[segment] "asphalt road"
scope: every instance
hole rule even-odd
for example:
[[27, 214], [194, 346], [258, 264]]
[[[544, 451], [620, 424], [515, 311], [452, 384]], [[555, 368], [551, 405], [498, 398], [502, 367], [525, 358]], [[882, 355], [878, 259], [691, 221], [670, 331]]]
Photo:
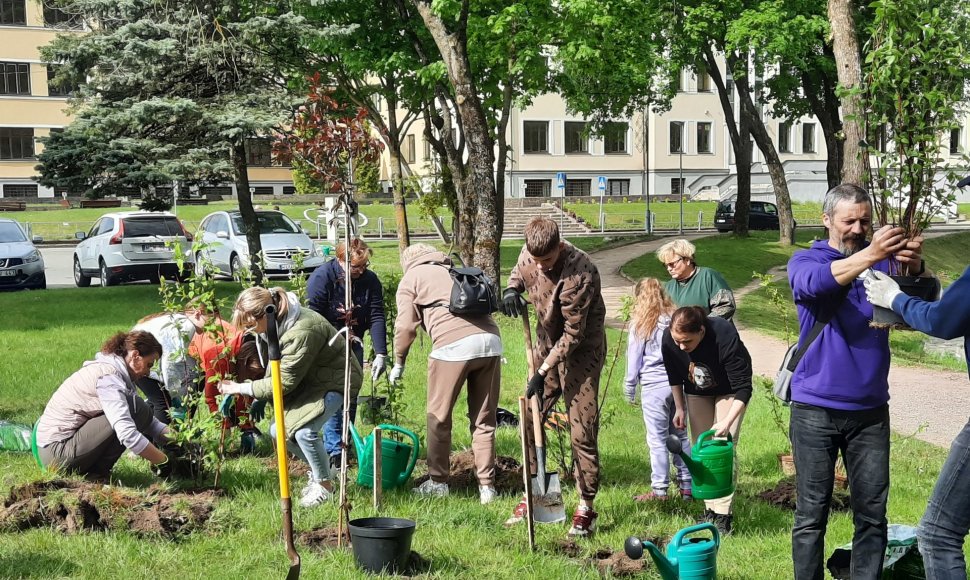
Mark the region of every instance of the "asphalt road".
[[[59, 246], [48, 247], [40, 246], [39, 250], [44, 258], [48, 289], [57, 288], [71, 288], [75, 287], [73, 275], [73, 260], [74, 246], [58, 247]], [[99, 279], [93, 278], [91, 284], [95, 286], [99, 284]], [[149, 284], [148, 280], [134, 283]]]

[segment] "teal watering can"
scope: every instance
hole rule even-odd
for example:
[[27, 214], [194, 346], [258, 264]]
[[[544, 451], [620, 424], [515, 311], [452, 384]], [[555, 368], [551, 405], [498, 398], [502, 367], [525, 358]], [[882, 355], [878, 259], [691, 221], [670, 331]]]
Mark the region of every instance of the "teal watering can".
[[[625, 541], [624, 550], [627, 556], [634, 560], [639, 560], [643, 555], [645, 547], [649, 552], [664, 580], [715, 580], [717, 576], [716, 567], [716, 558], [720, 540], [716, 527], [710, 523], [703, 523], [685, 528], [677, 532], [668, 545], [666, 557], [653, 543], [631, 536]], [[711, 538], [689, 537], [693, 533], [707, 530], [711, 531]]]
[[[416, 464], [419, 451], [419, 440], [416, 434], [399, 426], [384, 424], [378, 426], [384, 433], [392, 431], [400, 433], [406, 436], [413, 442], [413, 446], [405, 443], [382, 437], [381, 444], [381, 481], [382, 489], [392, 489], [403, 485], [411, 475]], [[372, 488], [374, 483], [373, 473], [374, 465], [373, 434], [363, 439], [359, 435], [351, 422], [349, 427], [356, 451], [359, 466], [357, 484], [363, 487]]]
[[680, 439], [672, 435], [668, 436], [666, 443], [669, 451], [680, 456], [685, 462], [692, 477], [692, 497], [706, 500], [726, 497], [734, 492], [735, 486], [733, 474], [734, 458], [734, 445], [729, 434], [727, 440], [713, 439], [715, 430], [707, 430], [699, 436], [689, 455], [683, 452]]

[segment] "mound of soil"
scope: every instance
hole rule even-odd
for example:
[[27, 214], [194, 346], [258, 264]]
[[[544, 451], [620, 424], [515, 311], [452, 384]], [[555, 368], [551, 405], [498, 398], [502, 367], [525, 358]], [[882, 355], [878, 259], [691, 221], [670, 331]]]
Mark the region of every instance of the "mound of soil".
[[70, 534], [86, 531], [128, 530], [140, 535], [171, 537], [186, 534], [204, 527], [211, 516], [216, 498], [221, 494], [215, 490], [169, 493], [153, 485], [144, 492], [86, 482], [65, 480], [54, 480], [26, 484], [12, 489], [0, 512], [0, 531], [19, 531], [37, 527], [49, 527]]
[[632, 560], [621, 550], [614, 552], [612, 550], [604, 548], [597, 551], [594, 556], [590, 561], [603, 577], [616, 577], [637, 575], [643, 572], [646, 567], [646, 563], [643, 559], [637, 560]]
[[[477, 471], [472, 450], [466, 450], [451, 456], [450, 461], [449, 487], [453, 490], [471, 490], [478, 491]], [[522, 491], [522, 478], [521, 465], [516, 459], [506, 456], [496, 456], [495, 479], [496, 488], [499, 493]], [[418, 486], [431, 477], [426, 474], [414, 480]]]
[[[796, 497], [797, 497], [795, 480], [789, 479], [783, 479], [773, 488], [759, 493], [758, 497], [772, 505], [787, 510], [794, 511], [796, 507]], [[833, 493], [831, 505], [831, 510], [838, 511], [848, 511], [851, 509], [849, 496], [846, 491], [836, 488]]]

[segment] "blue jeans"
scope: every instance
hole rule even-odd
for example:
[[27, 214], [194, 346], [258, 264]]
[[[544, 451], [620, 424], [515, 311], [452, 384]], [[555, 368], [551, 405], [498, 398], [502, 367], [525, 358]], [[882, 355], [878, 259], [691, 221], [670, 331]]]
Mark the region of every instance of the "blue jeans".
[[[288, 438], [286, 442], [288, 450], [299, 458], [307, 462], [311, 469], [311, 478], [315, 481], [330, 480], [329, 462], [320, 435], [321, 429], [325, 422], [333, 416], [341, 406], [342, 400], [342, 394], [335, 392], [328, 392], [324, 397], [325, 407], [324, 412], [316, 417], [293, 433], [292, 438]], [[270, 437], [277, 438], [275, 421], [270, 427]]]
[[838, 453], [842, 453], [847, 471], [854, 524], [851, 566], [851, 579], [856, 580], [876, 580], [881, 577], [887, 540], [886, 509], [889, 485], [889, 444], [890, 426], [888, 405], [866, 411], [843, 411], [792, 402], [790, 432], [796, 469], [797, 504], [792, 535], [792, 553], [796, 580], [822, 580], [824, 576], [823, 561], [824, 540], [834, 483], [834, 468]]
[[927, 580], [950, 579], [967, 579], [963, 549], [964, 540], [970, 529], [970, 460], [970, 423], [966, 424], [954, 441], [930, 498], [927, 509], [919, 525], [918, 536], [920, 552], [923, 556]]
[[[341, 454], [341, 440], [343, 424], [343, 405], [341, 399], [338, 410], [325, 424], [323, 429], [324, 437], [324, 443], [328, 456], [333, 457]], [[355, 341], [352, 345], [353, 354], [361, 365], [363, 365], [363, 345]], [[350, 418], [351, 424], [355, 422], [357, 407], [357, 401], [352, 399], [350, 405]]]

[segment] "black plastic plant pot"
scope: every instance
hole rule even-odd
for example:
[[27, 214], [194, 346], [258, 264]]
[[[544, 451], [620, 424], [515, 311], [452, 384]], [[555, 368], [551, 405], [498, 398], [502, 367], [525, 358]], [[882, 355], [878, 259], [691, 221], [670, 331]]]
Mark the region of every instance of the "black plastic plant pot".
[[[926, 301], [934, 301], [939, 298], [941, 285], [938, 278], [906, 276], [890, 276], [908, 296], [916, 297]], [[906, 330], [911, 329], [900, 316], [890, 309], [874, 306], [872, 323], [874, 327]]]
[[416, 525], [412, 520], [397, 518], [374, 517], [357, 519], [349, 521], [349, 528], [354, 557], [360, 567], [369, 572], [379, 574], [383, 572], [397, 573], [405, 570], [411, 551], [411, 543]]

